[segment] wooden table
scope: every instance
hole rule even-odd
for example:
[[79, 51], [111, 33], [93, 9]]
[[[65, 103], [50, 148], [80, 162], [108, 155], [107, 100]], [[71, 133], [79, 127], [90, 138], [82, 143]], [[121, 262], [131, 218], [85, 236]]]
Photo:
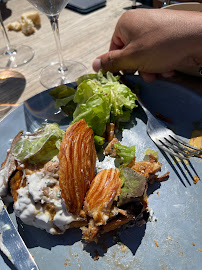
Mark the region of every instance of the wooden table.
[[[65, 8], [61, 13], [59, 25], [64, 58], [79, 61], [86, 65], [89, 73], [93, 72], [92, 67], [92, 61], [99, 55], [107, 51], [109, 47], [110, 40], [115, 26], [118, 19], [126, 10], [131, 8], [132, 4], [131, 0], [108, 0], [106, 6], [87, 15], [83, 15]], [[46, 89], [40, 84], [39, 79], [40, 70], [51, 62], [58, 60], [54, 38], [49, 21], [45, 15], [40, 12], [41, 20], [41, 28], [32, 35], [28, 36], [24, 36], [21, 32], [8, 32], [11, 44], [22, 44], [31, 46], [35, 52], [35, 56], [29, 63], [14, 70], [0, 70], [0, 103], [4, 103], [19, 104], [36, 94]], [[26, 0], [9, 0], [6, 7], [11, 10], [11, 15], [4, 21], [5, 25], [19, 19], [22, 13], [35, 8]], [[196, 91], [202, 93], [202, 79], [185, 75], [178, 74], [175, 79], [179, 83], [186, 85]], [[0, 119], [9, 111], [0, 105]], [[5, 46], [1, 31], [0, 33], [0, 47]]]

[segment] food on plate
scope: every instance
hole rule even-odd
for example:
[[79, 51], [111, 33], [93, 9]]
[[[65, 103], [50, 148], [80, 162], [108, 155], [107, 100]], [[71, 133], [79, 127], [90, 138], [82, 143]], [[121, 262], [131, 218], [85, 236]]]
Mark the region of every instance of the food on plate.
[[34, 10], [33, 10], [25, 12], [21, 16], [21, 20], [19, 20], [12, 22], [7, 25], [8, 30], [13, 31], [22, 31], [23, 34], [27, 36], [28, 36], [34, 33], [35, 32], [35, 28], [39, 29], [41, 25], [41, 21], [40, 16], [38, 12]]
[[89, 240], [94, 239], [97, 235], [99, 231], [99, 226], [106, 225], [109, 218], [115, 217], [118, 213], [118, 208], [113, 204], [118, 198], [121, 192], [121, 180], [119, 177], [119, 170], [111, 168], [112, 169], [105, 169], [99, 172], [93, 180], [87, 193], [84, 201], [84, 205], [83, 209], [85, 213], [90, 219], [88, 223], [88, 228], [83, 226], [83, 233], [84, 239]]
[[[58, 124], [49, 124], [44, 126], [32, 134], [23, 134], [22, 131], [17, 134], [12, 143], [5, 160], [2, 164], [0, 174], [0, 194], [2, 197], [7, 195], [10, 190], [14, 203], [14, 210], [16, 215], [26, 224], [43, 229], [52, 234], [60, 234], [65, 232], [69, 228], [80, 227], [83, 234], [83, 238], [87, 241], [96, 241], [98, 237], [102, 234], [115, 229], [132, 220], [141, 224], [145, 222], [143, 217], [147, 211], [147, 197], [146, 192], [149, 181], [159, 181], [160, 178], [155, 173], [161, 169], [161, 165], [154, 156], [150, 155], [149, 161], [145, 161], [133, 162], [130, 168], [130, 159], [125, 159], [124, 163], [117, 168], [102, 169], [98, 173], [95, 171], [96, 165], [96, 154], [92, 130], [82, 118], [77, 122], [70, 125], [65, 132], [59, 128]], [[122, 153], [117, 153], [117, 158], [121, 158]], [[130, 152], [125, 150], [124, 151], [123, 157]], [[167, 174], [160, 179], [167, 178]], [[134, 156], [134, 148], [132, 152]]]
[[60, 164], [58, 173], [59, 177], [59, 182], [61, 189], [61, 194], [65, 202], [68, 212], [79, 215], [82, 209], [85, 196], [95, 175], [95, 170], [96, 152], [94, 143], [93, 132], [91, 128], [87, 126], [86, 122], [82, 119], [74, 124], [69, 126], [66, 131], [60, 146], [60, 150], [58, 158]]
[[198, 176], [194, 176], [193, 179], [193, 183], [195, 184], [200, 180]]
[[[157, 153], [150, 149], [146, 150], [144, 160], [137, 161], [135, 146], [123, 146], [116, 137], [116, 131], [119, 121], [129, 121], [132, 110], [136, 107], [136, 97], [130, 89], [118, 82], [118, 78], [109, 73], [104, 75], [100, 73], [83, 76], [77, 80], [77, 89], [64, 86], [51, 90], [51, 94], [56, 100], [56, 106], [62, 106], [64, 111], [73, 114], [73, 120], [65, 132], [55, 123], [44, 125], [33, 133], [24, 134], [21, 130], [14, 139], [0, 170], [0, 196], [4, 197], [11, 193], [14, 203], [13, 207], [16, 215], [25, 223], [43, 229], [52, 234], [62, 234], [69, 228], [81, 228], [85, 241], [97, 241], [100, 235], [113, 230], [131, 222], [141, 225], [146, 222], [145, 218], [148, 214], [147, 199], [147, 189], [149, 183], [166, 180], [169, 173], [159, 177], [158, 173], [163, 165], [158, 161]], [[100, 146], [99, 150], [102, 154], [103, 160], [99, 160], [95, 145]]]
[[[117, 126], [117, 122], [126, 122], [130, 120], [130, 116], [133, 109], [137, 107], [136, 101], [137, 99], [136, 95], [125, 85], [119, 82], [119, 76], [115, 76], [108, 71], [105, 75], [101, 70], [96, 74], [90, 74], [82, 76], [76, 80], [78, 88], [74, 89], [65, 85], [59, 86], [49, 92], [51, 96], [55, 99], [55, 106], [58, 108], [62, 108], [68, 115], [73, 116], [73, 123], [74, 123], [81, 119], [85, 119], [86, 123], [93, 129], [94, 135], [101, 136], [107, 135], [113, 138], [113, 133]], [[108, 132], [105, 134], [107, 128], [108, 126]]]
[[[202, 150], [202, 129], [196, 129], [192, 131], [191, 137], [189, 141], [189, 144], [192, 146]], [[201, 156], [202, 158], [202, 155]]]
[[20, 131], [12, 142], [11, 147], [7, 154], [6, 158], [2, 165], [0, 173], [0, 196], [4, 197], [10, 188], [14, 203], [14, 210], [17, 216], [26, 224], [35, 226], [45, 230], [52, 234], [62, 233], [68, 228], [70, 223], [81, 220], [80, 218], [68, 213], [64, 202], [61, 197], [60, 192], [58, 172], [59, 166], [57, 155], [59, 151], [59, 147], [63, 137], [64, 133], [58, 126], [57, 124], [51, 124], [40, 129], [32, 134], [24, 134]]

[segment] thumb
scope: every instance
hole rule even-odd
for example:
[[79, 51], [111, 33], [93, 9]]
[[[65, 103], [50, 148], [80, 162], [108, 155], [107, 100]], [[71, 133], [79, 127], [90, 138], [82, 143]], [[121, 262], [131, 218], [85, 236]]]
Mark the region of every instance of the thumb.
[[101, 69], [112, 72], [117, 72], [123, 69], [123, 65], [124, 63], [122, 60], [122, 50], [112, 50], [100, 56], [94, 60], [92, 65], [94, 70], [97, 72]]

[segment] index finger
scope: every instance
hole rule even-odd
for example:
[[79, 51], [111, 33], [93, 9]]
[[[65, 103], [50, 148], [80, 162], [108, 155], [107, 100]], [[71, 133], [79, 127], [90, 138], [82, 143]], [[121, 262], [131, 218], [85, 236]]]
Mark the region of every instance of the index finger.
[[114, 33], [111, 40], [109, 51], [122, 49], [125, 45], [123, 41], [122, 42], [121, 38], [116, 35], [116, 33]]

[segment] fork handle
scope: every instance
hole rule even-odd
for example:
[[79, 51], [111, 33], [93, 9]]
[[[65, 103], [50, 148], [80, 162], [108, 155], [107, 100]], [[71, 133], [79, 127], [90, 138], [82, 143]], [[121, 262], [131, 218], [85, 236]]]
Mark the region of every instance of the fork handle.
[[143, 103], [141, 99], [140, 98], [139, 96], [138, 99], [139, 100], [137, 100], [139, 104], [142, 108], [146, 114], [148, 116], [146, 117], [154, 116], [152, 114], [146, 107]]
[[[132, 86], [130, 81], [133, 76], [134, 78], [134, 74], [122, 74], [120, 71], [118, 74], [120, 77], [120, 81], [126, 85], [130, 88], [132, 89], [134, 87]], [[154, 117], [153, 115], [146, 107], [138, 94], [136, 93], [137, 98], [138, 98], [137, 100], [139, 104], [142, 108], [146, 114], [148, 118], [149, 117], [152, 117], [150, 116]]]
[[[134, 76], [134, 74], [122, 74], [120, 71], [118, 74], [120, 77], [120, 81], [126, 85], [131, 89], [133, 88], [133, 85], [131, 85], [131, 78], [135, 77]], [[148, 118], [154, 117], [153, 115], [146, 107], [138, 94], [136, 92], [136, 95], [138, 99], [139, 100], [137, 100], [139, 104], [143, 109]]]

